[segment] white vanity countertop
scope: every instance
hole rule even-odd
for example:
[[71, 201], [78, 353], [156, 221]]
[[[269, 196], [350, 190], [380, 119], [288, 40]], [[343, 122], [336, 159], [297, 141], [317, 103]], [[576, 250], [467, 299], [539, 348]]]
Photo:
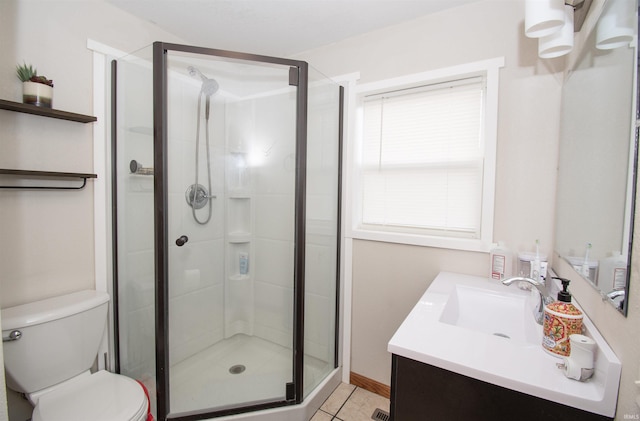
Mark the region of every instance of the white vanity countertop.
[[586, 382], [580, 382], [566, 378], [561, 369], [555, 365], [563, 360], [545, 352], [542, 346], [511, 340], [442, 322], [440, 318], [449, 297], [458, 285], [487, 289], [502, 293], [508, 288], [508, 293], [530, 295], [529, 291], [522, 291], [515, 285], [508, 287], [484, 278], [441, 271], [396, 332], [388, 344], [388, 352], [493, 384], [587, 411], [611, 417], [615, 414], [621, 366], [618, 359], [588, 318], [584, 317], [585, 334], [595, 340], [598, 346], [594, 376]]

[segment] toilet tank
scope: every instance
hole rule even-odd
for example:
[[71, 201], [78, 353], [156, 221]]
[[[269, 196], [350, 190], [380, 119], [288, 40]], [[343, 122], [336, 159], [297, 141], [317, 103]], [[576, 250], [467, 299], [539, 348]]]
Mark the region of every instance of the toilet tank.
[[3, 342], [4, 361], [7, 387], [15, 391], [29, 394], [64, 381], [90, 369], [95, 360], [106, 326], [109, 296], [107, 293], [87, 290], [8, 308], [1, 310], [2, 338], [8, 338], [13, 330], [21, 331], [21, 339]]

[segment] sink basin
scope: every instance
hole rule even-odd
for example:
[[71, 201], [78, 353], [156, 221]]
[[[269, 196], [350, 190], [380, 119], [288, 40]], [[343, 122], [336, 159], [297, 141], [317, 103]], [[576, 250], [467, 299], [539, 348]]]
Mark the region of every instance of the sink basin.
[[594, 376], [584, 383], [569, 379], [555, 365], [563, 360], [545, 352], [541, 345], [542, 327], [534, 321], [533, 308], [539, 299], [536, 292], [523, 291], [514, 286], [507, 287], [498, 282], [481, 277], [441, 272], [434, 280], [388, 343], [388, 351], [394, 354], [496, 385], [558, 403], [609, 417], [615, 415], [621, 368], [620, 361], [585, 314], [583, 321], [584, 334], [592, 338], [597, 344]]
[[530, 293], [522, 294], [512, 293], [506, 286], [502, 291], [498, 291], [461, 285], [456, 285], [449, 297], [445, 305], [439, 320], [444, 323], [476, 331], [510, 340], [518, 341], [540, 346], [542, 337], [542, 327], [535, 322], [533, 314], [534, 306], [538, 299], [537, 292], [533, 291], [534, 296], [530, 297]]

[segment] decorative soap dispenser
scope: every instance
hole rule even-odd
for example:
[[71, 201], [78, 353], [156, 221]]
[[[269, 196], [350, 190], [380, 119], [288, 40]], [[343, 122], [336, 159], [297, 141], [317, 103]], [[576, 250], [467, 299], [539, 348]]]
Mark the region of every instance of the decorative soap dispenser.
[[564, 289], [558, 293], [556, 301], [549, 304], [545, 307], [544, 314], [543, 334], [542, 345], [545, 350], [555, 356], [562, 357], [569, 356], [571, 351], [569, 337], [573, 334], [582, 334], [583, 324], [583, 313], [571, 303], [571, 295], [567, 290], [570, 280], [562, 278], [553, 278], [561, 280]]

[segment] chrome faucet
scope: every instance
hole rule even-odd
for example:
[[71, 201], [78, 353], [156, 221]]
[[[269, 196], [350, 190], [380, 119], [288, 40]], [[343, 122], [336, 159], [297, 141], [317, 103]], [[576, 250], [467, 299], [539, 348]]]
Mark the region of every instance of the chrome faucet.
[[501, 282], [506, 286], [510, 286], [513, 282], [520, 281], [525, 282], [535, 287], [539, 294], [540, 300], [534, 316], [535, 319], [538, 324], [542, 325], [544, 320], [544, 309], [546, 305], [554, 301], [547, 291], [547, 290], [544, 284], [531, 278], [525, 277], [511, 277]]
[[614, 290], [605, 294], [605, 298], [614, 299], [619, 297], [623, 297], [624, 299], [625, 294], [625, 290]]
[[623, 289], [619, 290], [615, 290], [605, 293], [601, 291], [603, 301], [609, 301], [618, 309], [622, 311], [624, 308], [626, 291]]

